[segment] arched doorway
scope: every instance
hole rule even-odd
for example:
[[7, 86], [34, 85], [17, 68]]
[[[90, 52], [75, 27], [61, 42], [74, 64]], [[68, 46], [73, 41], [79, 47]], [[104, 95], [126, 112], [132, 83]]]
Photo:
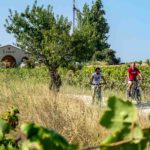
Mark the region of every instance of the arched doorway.
[[15, 67], [16, 63], [16, 59], [12, 56], [11, 55], [7, 55], [3, 57], [1, 61], [4, 65], [6, 68]]

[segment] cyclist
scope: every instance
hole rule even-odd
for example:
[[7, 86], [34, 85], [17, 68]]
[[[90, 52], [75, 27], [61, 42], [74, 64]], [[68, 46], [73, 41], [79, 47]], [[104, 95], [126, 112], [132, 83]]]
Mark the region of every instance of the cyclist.
[[141, 74], [139, 70], [136, 68], [136, 64], [134, 63], [132, 63], [128, 69], [127, 77], [128, 79], [128, 91], [127, 92], [129, 93], [127, 93], [130, 98], [131, 94], [131, 89], [133, 85], [134, 82], [137, 81], [137, 76], [139, 76], [141, 80], [143, 79]]
[[[90, 83], [92, 86], [93, 95], [92, 96], [92, 102], [93, 104], [95, 100], [96, 90], [96, 85], [100, 85], [100, 84], [102, 79], [104, 81], [104, 85], [106, 83], [105, 78], [103, 76], [99, 67], [98, 66], [95, 70], [95, 73], [93, 73], [91, 78]], [[99, 87], [99, 92], [102, 92], [100, 90], [100, 86]], [[100, 94], [102, 93], [98, 93]]]

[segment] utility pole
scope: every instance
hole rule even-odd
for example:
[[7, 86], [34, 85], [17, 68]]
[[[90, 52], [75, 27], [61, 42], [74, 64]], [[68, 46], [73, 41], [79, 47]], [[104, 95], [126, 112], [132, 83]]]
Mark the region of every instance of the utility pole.
[[73, 31], [74, 31], [76, 23], [76, 12], [79, 12], [83, 17], [83, 15], [80, 11], [76, 6], [76, 2], [77, 1], [73, 0]]
[[76, 11], [75, 0], [73, 0], [73, 32], [75, 28], [75, 18], [76, 20], [75, 16], [76, 18], [75, 14], [76, 16]]

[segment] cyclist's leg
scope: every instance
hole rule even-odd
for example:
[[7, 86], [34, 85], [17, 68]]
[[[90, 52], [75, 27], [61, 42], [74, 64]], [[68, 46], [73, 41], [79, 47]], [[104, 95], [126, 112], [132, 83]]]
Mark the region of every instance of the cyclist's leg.
[[127, 93], [128, 97], [131, 97], [131, 90], [133, 85], [133, 81], [128, 80], [130, 81], [128, 81], [128, 86]]
[[133, 81], [133, 83], [131, 91], [132, 92], [131, 95], [132, 93], [132, 98], [135, 99], [136, 99], [136, 93], [137, 81]]
[[135, 95], [135, 99], [137, 102], [137, 104], [140, 104], [141, 102], [141, 91], [138, 85], [138, 82], [136, 82], [136, 86]]
[[101, 87], [99, 85], [98, 90], [98, 100], [101, 101]]

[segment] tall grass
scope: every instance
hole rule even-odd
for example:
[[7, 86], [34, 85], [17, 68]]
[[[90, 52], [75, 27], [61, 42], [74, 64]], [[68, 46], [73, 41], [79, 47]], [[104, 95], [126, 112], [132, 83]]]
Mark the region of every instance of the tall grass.
[[[55, 130], [61, 134], [71, 142], [80, 144], [80, 146], [90, 146], [99, 144], [101, 140], [105, 138], [110, 132], [107, 131], [99, 125], [99, 119], [103, 111], [103, 110], [96, 106], [88, 105], [79, 99], [76, 99], [73, 95], [77, 94], [84, 95], [91, 95], [90, 90], [73, 87], [69, 87], [64, 84], [59, 94], [56, 94], [49, 91], [48, 86], [48, 82], [39, 82], [34, 78], [31, 77], [22, 79], [18, 77], [14, 78], [8, 74], [0, 73], [0, 114], [8, 110], [13, 106], [19, 107], [20, 113], [20, 125], [24, 122], [33, 122]], [[144, 118], [140, 118], [139, 121], [143, 127], [148, 125], [148, 122]], [[109, 94], [105, 95], [108, 96]]]
[[32, 78], [24, 80], [15, 79], [9, 80], [2, 74], [0, 74], [1, 80], [0, 89], [0, 113], [2, 113], [9, 109], [13, 106], [17, 106], [20, 111], [20, 124], [23, 122], [34, 122], [41, 125], [54, 129], [65, 137], [71, 142], [78, 143], [81, 145], [94, 145], [99, 143], [106, 135], [107, 131], [100, 126], [98, 122], [99, 122], [99, 117], [101, 113], [100, 109], [95, 106], [88, 106], [83, 102], [65, 94], [66, 89], [62, 88], [62, 92], [56, 95], [56, 94], [49, 91], [48, 87], [48, 83], [36, 82]]

